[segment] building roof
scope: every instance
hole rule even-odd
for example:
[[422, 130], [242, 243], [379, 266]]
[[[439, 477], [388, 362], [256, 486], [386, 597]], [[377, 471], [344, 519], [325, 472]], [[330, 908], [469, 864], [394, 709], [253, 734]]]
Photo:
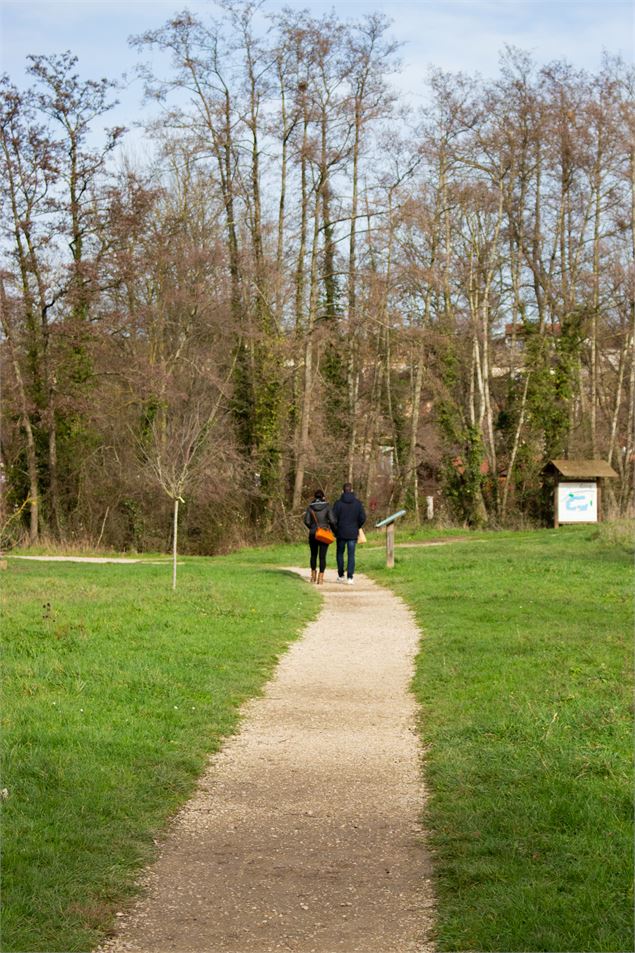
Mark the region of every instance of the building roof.
[[606, 461], [599, 459], [555, 459], [548, 462], [548, 466], [557, 469], [562, 476], [575, 479], [584, 479], [600, 477], [603, 478], [616, 478], [618, 475], [614, 470]]

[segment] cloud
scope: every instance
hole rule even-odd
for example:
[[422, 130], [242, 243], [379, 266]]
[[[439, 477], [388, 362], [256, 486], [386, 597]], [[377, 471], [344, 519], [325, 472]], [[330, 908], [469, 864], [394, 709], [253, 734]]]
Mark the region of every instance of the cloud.
[[404, 44], [402, 51], [403, 68], [397, 84], [400, 89], [419, 92], [428, 66], [432, 65], [451, 72], [479, 73], [487, 77], [497, 75], [500, 55], [506, 45], [518, 47], [531, 53], [540, 65], [560, 58], [592, 71], [599, 67], [603, 50], [621, 54], [628, 58], [632, 56], [631, 3], [609, 2], [602, 4], [572, 0], [534, 0], [530, 3], [519, 0], [459, 0], [407, 2], [400, 0], [384, 5], [393, 17], [395, 34]]
[[[561, 58], [592, 71], [599, 67], [603, 50], [632, 57], [633, 15], [629, 0], [488, 0], [339, 0], [335, 8], [343, 18], [356, 18], [380, 10], [393, 20], [392, 35], [402, 43], [402, 70], [394, 78], [394, 86], [417, 102], [425, 97], [425, 76], [430, 65], [452, 72], [480, 73], [486, 77], [497, 75], [500, 51], [508, 44], [531, 52], [539, 64]], [[204, 0], [0, 0], [0, 23], [2, 27], [2, 67], [17, 83], [23, 83], [26, 54], [51, 53], [71, 49], [78, 57], [81, 76], [118, 76], [125, 71], [132, 73], [139, 56], [128, 45], [128, 36], [160, 26], [170, 15], [185, 7], [205, 18], [214, 11], [214, 4]], [[333, 9], [333, 0], [266, 0], [264, 11], [275, 12], [285, 7], [306, 8], [316, 17]], [[128, 100], [136, 102], [136, 114], [141, 94], [138, 86]]]

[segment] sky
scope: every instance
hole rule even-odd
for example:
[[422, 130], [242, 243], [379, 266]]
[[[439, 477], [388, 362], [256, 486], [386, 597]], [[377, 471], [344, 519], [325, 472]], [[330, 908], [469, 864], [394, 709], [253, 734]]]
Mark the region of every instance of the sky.
[[[562, 58], [577, 67], [595, 71], [599, 67], [603, 51], [619, 54], [632, 63], [634, 48], [634, 7], [631, 0], [339, 0], [265, 0], [264, 10], [274, 12], [285, 7], [308, 9], [316, 17], [335, 8], [341, 18], [357, 18], [373, 11], [383, 12], [393, 21], [392, 36], [403, 44], [401, 51], [402, 68], [394, 84], [414, 102], [425, 97], [424, 82], [428, 66], [489, 76], [497, 75], [499, 52], [508, 44], [531, 52], [539, 64]], [[128, 86], [119, 96], [121, 105], [108, 115], [108, 124], [130, 125], [141, 116], [142, 86], [134, 71], [140, 55], [129, 47], [128, 37], [162, 25], [172, 14], [185, 8], [204, 17], [214, 8], [211, 0], [21, 0], [0, 0], [0, 35], [1, 67], [19, 87], [27, 84], [24, 69], [27, 55], [58, 53], [68, 49], [78, 56], [80, 76], [85, 79], [128, 75]]]

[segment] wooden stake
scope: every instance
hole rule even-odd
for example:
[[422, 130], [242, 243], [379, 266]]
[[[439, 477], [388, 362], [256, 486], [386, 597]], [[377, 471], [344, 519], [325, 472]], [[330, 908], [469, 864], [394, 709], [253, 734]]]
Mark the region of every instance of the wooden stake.
[[394, 549], [395, 527], [394, 521], [386, 526], [386, 564], [387, 568], [394, 568]]
[[176, 590], [177, 569], [177, 545], [178, 523], [178, 518], [179, 498], [174, 498], [174, 515], [173, 538], [173, 581], [172, 586], [173, 590]]

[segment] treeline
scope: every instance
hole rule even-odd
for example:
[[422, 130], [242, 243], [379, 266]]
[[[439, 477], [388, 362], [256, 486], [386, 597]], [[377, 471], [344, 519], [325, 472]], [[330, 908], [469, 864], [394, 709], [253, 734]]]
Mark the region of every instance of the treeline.
[[253, 535], [292, 533], [308, 493], [321, 484], [332, 496], [345, 478], [377, 509], [405, 504], [418, 520], [426, 515], [424, 496], [435, 496], [435, 514], [477, 525], [543, 521], [549, 514], [540, 471], [553, 457], [603, 457], [620, 475], [606, 487], [605, 504], [614, 515], [629, 513], [633, 500], [635, 154], [632, 68], [608, 55], [596, 76], [557, 62], [539, 68], [523, 51], [505, 50], [497, 80], [429, 71], [424, 109], [414, 115], [390, 85], [399, 63], [386, 19], [375, 14], [354, 22], [292, 10], [268, 19], [268, 30], [256, 29], [257, 4], [221, 3], [217, 19], [182, 14], [132, 42], [163, 68], [144, 71], [147, 99], [155, 105], [145, 134], [152, 147], [143, 163], [127, 157], [124, 129], [105, 129], [116, 92], [115, 80], [82, 80], [73, 54], [29, 57], [33, 87], [23, 92], [4, 76], [1, 90], [3, 482], [4, 537], [83, 539], [120, 548], [164, 548], [169, 542], [174, 501], [181, 500], [182, 537], [191, 551], [211, 552]]

